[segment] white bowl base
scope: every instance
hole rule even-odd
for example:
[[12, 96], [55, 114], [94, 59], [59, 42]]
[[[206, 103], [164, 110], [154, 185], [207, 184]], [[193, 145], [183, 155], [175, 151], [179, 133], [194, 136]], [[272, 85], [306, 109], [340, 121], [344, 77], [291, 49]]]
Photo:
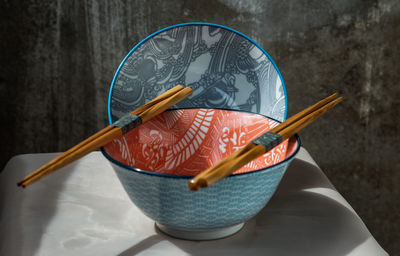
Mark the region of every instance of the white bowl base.
[[164, 233], [173, 237], [181, 239], [190, 240], [211, 240], [223, 238], [234, 234], [240, 230], [243, 227], [244, 223], [240, 223], [232, 226], [219, 228], [199, 230], [191, 230], [179, 229], [171, 227], [166, 226], [156, 222], [156, 226]]

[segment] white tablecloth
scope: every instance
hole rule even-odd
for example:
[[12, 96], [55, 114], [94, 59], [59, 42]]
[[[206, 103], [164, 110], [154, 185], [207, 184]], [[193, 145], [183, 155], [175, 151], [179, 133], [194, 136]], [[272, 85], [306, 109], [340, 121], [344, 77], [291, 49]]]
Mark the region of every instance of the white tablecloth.
[[17, 181], [57, 155], [57, 153], [19, 155], [10, 160], [0, 175], [0, 216], [1, 224], [0, 255], [52, 255], [188, 255], [353, 255], [387, 255], [367, 229], [363, 222], [348, 203], [335, 189], [303, 147], [297, 157], [289, 167], [276, 193], [266, 207], [256, 216], [247, 222], [242, 230], [233, 236], [220, 240], [196, 242], [176, 239], [163, 234], [156, 229], [153, 221], [145, 216], [132, 204], [107, 160], [98, 152], [94, 152], [71, 165], [49, 176], [24, 190], [16, 186]]

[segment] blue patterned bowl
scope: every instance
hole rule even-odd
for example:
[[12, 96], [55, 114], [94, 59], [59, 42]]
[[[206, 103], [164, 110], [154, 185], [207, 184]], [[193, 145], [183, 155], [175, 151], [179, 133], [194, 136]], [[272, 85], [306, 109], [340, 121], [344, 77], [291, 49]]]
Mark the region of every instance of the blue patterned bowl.
[[251, 39], [243, 34], [230, 28], [219, 25], [206, 23], [187, 23], [166, 28], [154, 33], [146, 38], [133, 48], [124, 59], [116, 72], [111, 85], [108, 103], [108, 111], [110, 123], [118, 119], [162, 93], [178, 84], [191, 87], [194, 91], [192, 96], [176, 105], [176, 108], [206, 108], [238, 110], [265, 115], [279, 121], [285, 121], [287, 114], [287, 100], [286, 91], [282, 77], [276, 65], [267, 52]]
[[276, 122], [261, 115], [236, 111], [205, 109], [169, 110], [140, 126], [104, 147], [101, 152], [110, 161], [130, 199], [144, 214], [153, 219], [162, 231], [175, 237], [194, 240], [206, 240], [224, 237], [235, 233], [242, 227], [243, 223], [259, 212], [267, 203], [275, 191], [290, 162], [298, 152], [300, 145], [299, 137], [294, 137], [278, 146], [255, 161], [251, 162], [236, 173], [209, 187], [196, 192], [189, 190], [188, 181], [197, 173], [217, 163], [220, 159], [236, 150], [273, 126]]
[[[230, 28], [210, 23], [187, 23], [166, 28], [154, 33], [143, 40], [128, 53], [117, 70], [111, 85], [108, 102], [109, 121], [111, 123], [162, 93], [178, 84], [189, 86], [194, 90], [193, 95], [175, 106], [178, 110], [169, 114], [185, 110], [200, 108], [238, 111], [270, 117], [278, 121], [285, 121], [287, 114], [287, 100], [286, 91], [282, 77], [275, 63], [263, 48], [247, 36]], [[137, 157], [130, 156], [139, 149], [127, 149], [131, 146], [138, 144], [138, 137], [125, 136], [114, 145], [120, 149], [119, 154], [110, 154], [107, 147], [101, 151], [110, 160], [131, 200], [148, 216], [156, 221], [157, 225], [162, 231], [177, 237], [198, 240], [220, 238], [231, 234], [239, 230], [245, 221], [253, 216], [268, 202], [288, 165], [298, 151], [300, 144], [296, 139], [292, 139], [288, 146], [294, 150], [285, 159], [270, 167], [231, 176], [208, 188], [195, 193], [188, 189], [187, 184], [192, 174], [178, 172], [174, 165], [181, 162], [198, 163], [187, 160], [192, 153], [207, 148], [214, 151], [204, 155], [203, 159], [213, 159], [213, 163], [223, 156], [215, 153], [215, 149], [226, 150], [225, 154], [237, 149], [243, 138], [241, 130], [235, 134], [220, 134], [214, 137], [215, 145], [206, 147], [195, 141], [184, 151], [173, 147], [183, 147], [184, 142], [171, 144], [172, 152], [181, 154], [182, 158], [175, 159], [168, 164], [170, 173], [158, 173], [153, 171], [161, 154], [154, 154], [155, 147], [162, 146], [154, 142], [149, 143], [154, 147], [146, 147], [141, 143], [143, 155], [149, 158], [140, 165]], [[154, 132], [142, 137], [165, 142], [166, 134], [161, 140], [158, 133]], [[178, 124], [185, 123], [183, 118], [176, 119], [172, 116], [164, 122], [169, 125], [173, 119]], [[250, 125], [254, 121], [242, 117], [235, 119]], [[194, 167], [190, 164], [185, 170], [194, 171]], [[233, 131], [220, 126], [222, 132]], [[128, 158], [131, 162], [123, 161], [121, 157]], [[146, 131], [142, 124], [140, 132]], [[201, 136], [197, 136], [195, 140], [202, 140]], [[209, 129], [202, 125], [201, 129]], [[228, 122], [226, 118], [222, 123]]]

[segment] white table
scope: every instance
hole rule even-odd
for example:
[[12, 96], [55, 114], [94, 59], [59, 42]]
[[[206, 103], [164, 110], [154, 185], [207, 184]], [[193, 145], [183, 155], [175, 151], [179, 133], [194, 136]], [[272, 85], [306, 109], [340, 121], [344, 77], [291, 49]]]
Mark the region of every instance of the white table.
[[307, 152], [303, 147], [288, 169], [276, 193], [266, 207], [255, 217], [246, 223], [243, 229], [233, 236], [219, 240], [198, 242], [175, 239], [161, 233], [155, 227], [153, 221], [145, 216], [132, 204], [107, 160], [98, 152], [94, 152], [69, 166], [36, 183], [24, 190], [15, 186], [18, 180], [57, 155], [57, 153], [19, 155], [10, 160], [0, 175], [0, 214], [1, 226], [0, 255], [81, 255], [249, 255], [375, 255], [387, 255], [370, 233], [362, 221], [348, 203], [335, 189]]

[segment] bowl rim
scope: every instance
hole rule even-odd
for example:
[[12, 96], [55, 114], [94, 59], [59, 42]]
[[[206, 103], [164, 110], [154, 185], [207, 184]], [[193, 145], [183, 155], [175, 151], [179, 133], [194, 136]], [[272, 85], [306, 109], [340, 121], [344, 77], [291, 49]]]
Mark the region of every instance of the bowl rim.
[[147, 41], [153, 37], [168, 30], [173, 29], [178, 27], [191, 26], [208, 26], [222, 28], [237, 34], [243, 37], [249, 41], [265, 54], [276, 70], [281, 81], [284, 94], [285, 98], [285, 111], [283, 120], [287, 120], [288, 110], [288, 103], [287, 92], [284, 80], [282, 75], [279, 69], [274, 61], [270, 55], [256, 42], [248, 36], [234, 29], [221, 25], [212, 23], [204, 22], [190, 22], [188, 23], [183, 23], [170, 26], [157, 31], [151, 34], [142, 40], [132, 48], [124, 58], [118, 67], [113, 77], [109, 91], [108, 98], [107, 109], [108, 107], [108, 116], [109, 124], [113, 124], [112, 118], [112, 114], [111, 103], [114, 86], [117, 78], [122, 68], [128, 59], [136, 50], [138, 48]]
[[[153, 176], [157, 176], [169, 178], [188, 179], [196, 177], [192, 175], [181, 175], [160, 173], [154, 172], [133, 167], [127, 165], [116, 160], [108, 154], [105, 150], [103, 145], [100, 150], [104, 157], [112, 163], [123, 168], [124, 170], [128, 171], [132, 171], [137, 173], [149, 175]], [[235, 174], [232, 174], [226, 178], [243, 176], [246, 175], [251, 175], [263, 172], [266, 172], [279, 165], [284, 163], [289, 162], [296, 156], [299, 151], [301, 147], [301, 142], [300, 137], [297, 133], [292, 137], [295, 137], [297, 141], [297, 146], [293, 153], [284, 160], [270, 166], [263, 168], [247, 172]], [[242, 110], [236, 110], [221, 108], [178, 108], [174, 109], [169, 109], [165, 111], [172, 111], [186, 109], [214, 109], [231, 111], [240, 112], [262, 116], [271, 120], [281, 123], [281, 122], [275, 119], [262, 114], [254, 113], [248, 111]]]

